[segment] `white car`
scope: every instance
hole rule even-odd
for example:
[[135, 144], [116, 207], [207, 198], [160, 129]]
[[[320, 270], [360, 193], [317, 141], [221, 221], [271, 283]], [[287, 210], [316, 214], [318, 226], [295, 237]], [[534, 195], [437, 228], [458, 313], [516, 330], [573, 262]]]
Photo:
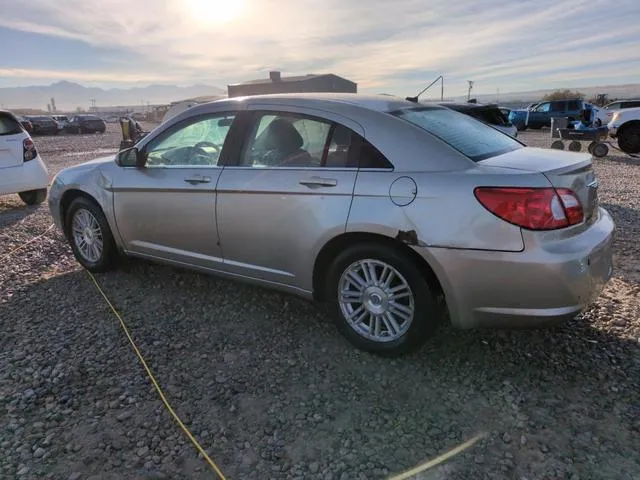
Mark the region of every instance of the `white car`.
[[609, 135], [613, 138], [617, 138], [619, 148], [627, 154], [640, 154], [640, 107], [635, 108], [628, 108], [615, 111], [610, 122], [608, 124]]
[[27, 205], [34, 205], [42, 203], [46, 199], [49, 176], [46, 168], [36, 149], [35, 145], [30, 136], [24, 129], [18, 119], [11, 112], [0, 110], [0, 195], [17, 193]]

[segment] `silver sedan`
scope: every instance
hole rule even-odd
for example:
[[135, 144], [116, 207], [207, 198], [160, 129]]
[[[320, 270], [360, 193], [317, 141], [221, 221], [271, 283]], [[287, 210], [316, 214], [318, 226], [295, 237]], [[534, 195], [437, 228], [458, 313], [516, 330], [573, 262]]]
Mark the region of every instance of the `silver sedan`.
[[55, 222], [69, 240], [78, 261], [91, 272], [112, 269], [121, 255], [135, 256], [269, 286], [329, 304], [339, 330], [359, 348], [378, 353], [397, 354], [424, 343], [444, 317], [457, 327], [538, 325], [575, 316], [597, 296], [612, 273], [611, 249], [614, 224], [609, 214], [598, 205], [598, 186], [590, 155], [527, 147], [513, 138], [467, 116], [439, 106], [422, 105], [387, 96], [306, 94], [251, 97], [218, 101], [192, 107], [156, 128], [132, 149], [63, 170], [55, 177], [48, 200]]

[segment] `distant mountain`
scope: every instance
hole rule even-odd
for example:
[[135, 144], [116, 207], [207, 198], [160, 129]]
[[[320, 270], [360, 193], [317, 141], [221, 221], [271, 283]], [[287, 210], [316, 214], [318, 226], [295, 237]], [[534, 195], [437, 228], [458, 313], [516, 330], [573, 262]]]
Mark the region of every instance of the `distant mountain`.
[[50, 85], [0, 88], [0, 105], [7, 109], [32, 108], [47, 109], [47, 105], [54, 97], [58, 111], [69, 111], [74, 110], [78, 107], [87, 108], [91, 106], [91, 99], [95, 99], [96, 106], [100, 107], [126, 105], [167, 104], [171, 102], [194, 97], [218, 95], [226, 95], [226, 91], [217, 87], [205, 85], [196, 85], [185, 87], [180, 87], [173, 85], [152, 85], [145, 87], [103, 89], [94, 87], [86, 87], [76, 83], [65, 81], [60, 81]]
[[[542, 100], [543, 96], [556, 90], [564, 88], [519, 92], [515, 92], [487, 94], [482, 94], [474, 95], [472, 92], [472, 98], [476, 98], [479, 103], [490, 103], [498, 102], [505, 105], [512, 103], [528, 103]], [[571, 87], [570, 90], [583, 93], [587, 99], [598, 94], [607, 94], [610, 99], [617, 98], [640, 98], [640, 84], [626, 84], [624, 85], [615, 85], [592, 87]], [[455, 100], [462, 101], [466, 101], [466, 96], [455, 97]]]

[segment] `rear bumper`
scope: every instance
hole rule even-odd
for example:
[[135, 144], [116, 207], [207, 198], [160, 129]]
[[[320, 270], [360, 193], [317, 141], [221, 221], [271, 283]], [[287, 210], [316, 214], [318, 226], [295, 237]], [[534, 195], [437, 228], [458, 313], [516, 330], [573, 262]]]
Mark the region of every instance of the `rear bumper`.
[[574, 317], [597, 298], [612, 274], [612, 244], [615, 227], [610, 215], [603, 209], [599, 209], [598, 219], [582, 232], [569, 238], [545, 242], [538, 245], [525, 239], [526, 249], [521, 252], [497, 252], [447, 249], [429, 249], [429, 254], [422, 256], [438, 265], [434, 268], [440, 280], [446, 297], [452, 324], [460, 328], [489, 327], [528, 327], [554, 323]]
[[46, 167], [38, 155], [36, 158], [17, 166], [0, 169], [0, 194], [10, 194], [46, 188], [49, 182], [49, 176]]

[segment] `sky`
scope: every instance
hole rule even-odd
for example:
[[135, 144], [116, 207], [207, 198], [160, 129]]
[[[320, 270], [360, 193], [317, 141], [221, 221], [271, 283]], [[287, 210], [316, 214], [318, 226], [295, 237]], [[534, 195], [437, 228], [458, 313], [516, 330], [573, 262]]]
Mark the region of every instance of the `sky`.
[[106, 88], [162, 84], [191, 85], [199, 83], [225, 88], [228, 84], [267, 76], [269, 70], [280, 70], [285, 75], [331, 72], [357, 82], [361, 92], [407, 95], [416, 93], [441, 74], [445, 79], [445, 96], [466, 95], [468, 80], [473, 80], [475, 94], [636, 83], [640, 81], [640, 0], [369, 0], [30, 0], [26, 2], [0, 0], [0, 87], [47, 84], [62, 80]]

